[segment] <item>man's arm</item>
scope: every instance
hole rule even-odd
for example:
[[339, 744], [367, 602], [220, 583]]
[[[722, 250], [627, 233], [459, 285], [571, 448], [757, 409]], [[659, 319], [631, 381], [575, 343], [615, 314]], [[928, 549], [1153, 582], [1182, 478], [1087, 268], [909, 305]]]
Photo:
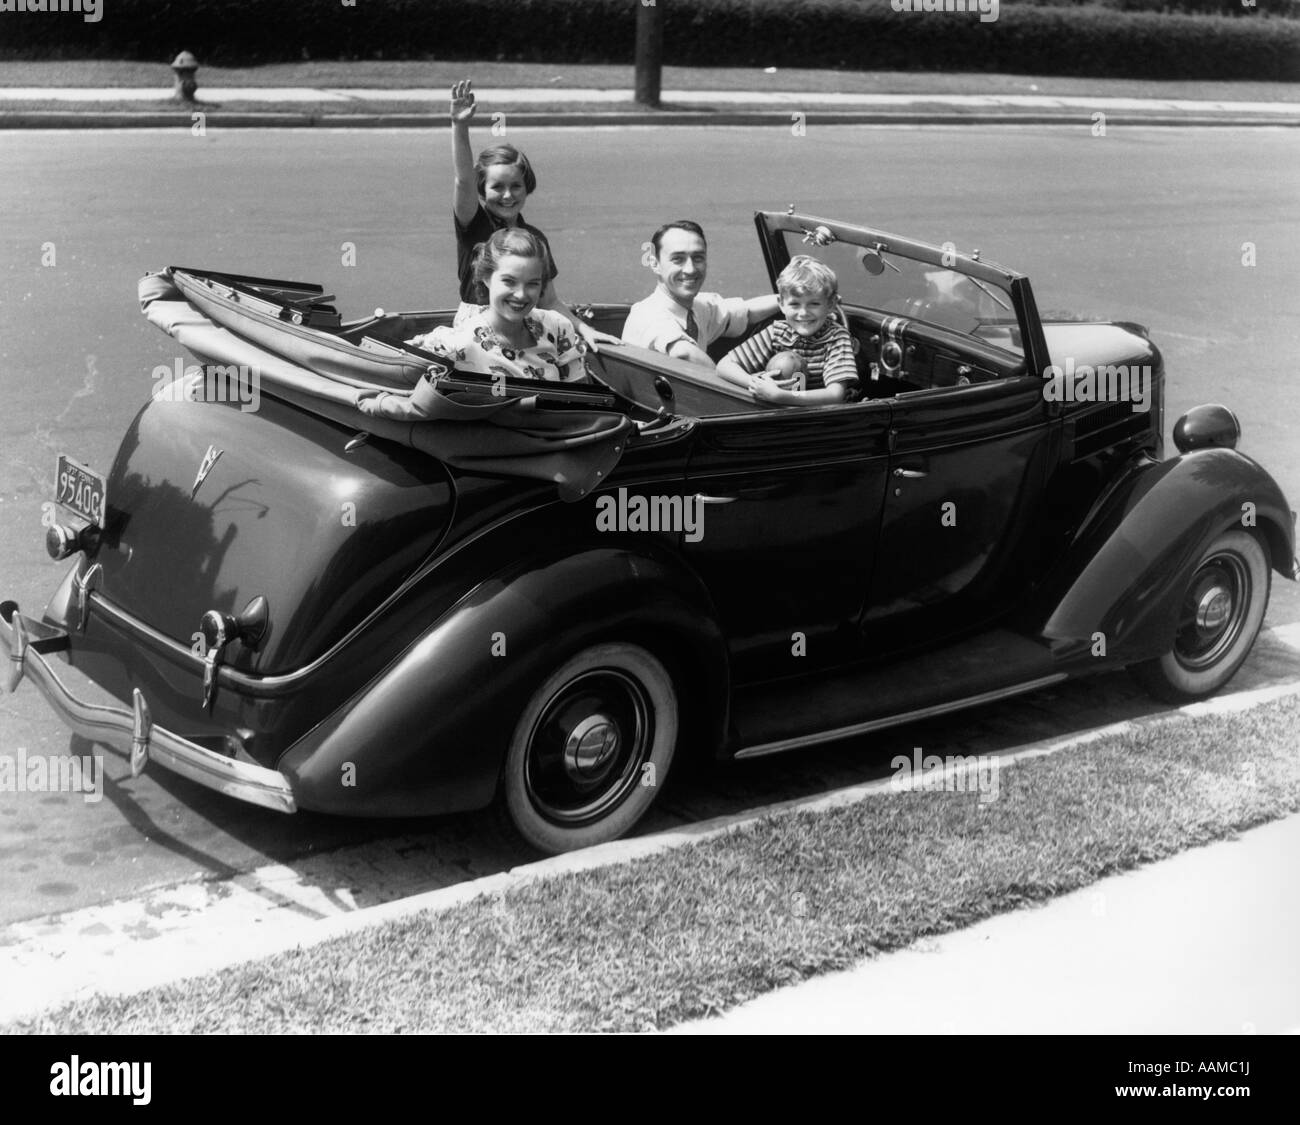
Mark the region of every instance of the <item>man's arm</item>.
[[779, 299], [777, 294], [769, 294], [749, 299], [744, 302], [748, 317], [748, 326], [752, 327], [763, 320], [777, 313], [779, 308]]
[[622, 342], [648, 348], [670, 356], [713, 369], [713, 361], [704, 350], [685, 333], [681, 325], [665, 310], [649, 307], [646, 302], [638, 302], [631, 309], [623, 327]]
[[714, 369], [714, 362], [704, 349], [687, 338], [683, 336], [668, 346], [665, 353], [670, 356], [712, 369]]
[[453, 160], [454, 174], [453, 205], [454, 215], [462, 227], [467, 226], [473, 218], [478, 206], [478, 193], [473, 158], [469, 141], [469, 122], [475, 112], [475, 101], [470, 80], [464, 80], [452, 86], [450, 110], [452, 127]]

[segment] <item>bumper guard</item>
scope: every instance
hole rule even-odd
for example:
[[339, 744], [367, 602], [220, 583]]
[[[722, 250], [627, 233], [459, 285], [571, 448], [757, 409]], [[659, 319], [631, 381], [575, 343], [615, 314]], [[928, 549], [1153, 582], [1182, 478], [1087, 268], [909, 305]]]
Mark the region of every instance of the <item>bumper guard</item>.
[[296, 812], [296, 801], [286, 777], [277, 771], [227, 757], [154, 724], [144, 694], [133, 688], [133, 708], [129, 710], [82, 702], [64, 685], [46, 657], [71, 648], [68, 632], [21, 614], [15, 602], [0, 604], [0, 657], [5, 656], [4, 689], [12, 693], [25, 676], [33, 681], [56, 713], [74, 733], [128, 756], [133, 776], [138, 776], [148, 760], [212, 789], [252, 804], [287, 813]]

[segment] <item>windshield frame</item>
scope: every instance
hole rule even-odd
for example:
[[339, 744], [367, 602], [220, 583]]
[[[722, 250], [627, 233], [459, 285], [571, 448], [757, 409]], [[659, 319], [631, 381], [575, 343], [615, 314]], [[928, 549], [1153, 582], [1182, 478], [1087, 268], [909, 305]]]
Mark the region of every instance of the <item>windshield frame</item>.
[[[1010, 296], [1015, 318], [1020, 330], [1026, 372], [1041, 374], [1050, 360], [1028, 277], [989, 261], [979, 260], [956, 251], [870, 228], [789, 211], [785, 213], [755, 212], [755, 222], [770, 280], [775, 290], [776, 278], [791, 258], [786, 235], [804, 236], [831, 235], [831, 241], [879, 251], [887, 262], [891, 254], [941, 270], [946, 270], [995, 287], [997, 292]], [[986, 338], [957, 330], [943, 324], [915, 317], [916, 323], [946, 331], [1014, 357], [1020, 354]], [[886, 315], [899, 315], [886, 310], [874, 310]], [[810, 251], [817, 248], [810, 236]], [[861, 306], [871, 312], [873, 306]]]

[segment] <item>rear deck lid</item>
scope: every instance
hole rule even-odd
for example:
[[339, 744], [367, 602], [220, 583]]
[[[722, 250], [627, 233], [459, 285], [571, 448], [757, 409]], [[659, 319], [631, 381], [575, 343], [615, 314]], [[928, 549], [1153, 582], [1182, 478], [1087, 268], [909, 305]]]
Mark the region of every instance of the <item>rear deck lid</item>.
[[256, 653], [237, 643], [227, 651], [227, 662], [254, 672], [284, 672], [315, 659], [380, 603], [432, 549], [450, 522], [454, 501], [449, 475], [437, 459], [395, 443], [372, 439], [344, 452], [356, 432], [264, 394], [253, 411], [237, 401], [168, 401], [164, 395], [144, 406], [125, 437], [108, 480], [108, 543], [95, 557], [104, 570], [99, 589], [114, 605], [177, 641], [191, 646], [206, 610], [238, 615], [256, 596], [268, 600], [268, 629]]

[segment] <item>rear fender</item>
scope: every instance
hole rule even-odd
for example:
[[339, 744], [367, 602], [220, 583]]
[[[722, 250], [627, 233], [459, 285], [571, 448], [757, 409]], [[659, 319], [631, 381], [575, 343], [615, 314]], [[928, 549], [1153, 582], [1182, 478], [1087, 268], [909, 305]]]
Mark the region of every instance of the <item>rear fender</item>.
[[1062, 658], [1089, 654], [1122, 665], [1168, 652], [1173, 642], [1180, 599], [1196, 563], [1215, 538], [1233, 527], [1254, 530], [1263, 538], [1273, 568], [1291, 578], [1295, 536], [1292, 515], [1280, 488], [1256, 462], [1233, 449], [1218, 448], [1195, 451], [1161, 463], [1141, 459], [1078, 533], [1064, 564], [1048, 582], [1037, 605], [1040, 634]]
[[493, 797], [515, 723], [539, 682], [574, 652], [601, 641], [620, 639], [642, 644], [667, 663], [682, 697], [682, 725], [716, 748], [726, 731], [729, 678], [726, 646], [707, 595], [695, 576], [673, 556], [613, 547], [517, 565], [474, 588], [362, 690], [286, 752], [276, 767], [288, 777], [301, 808], [348, 815], [388, 816], [427, 815], [485, 806]]

